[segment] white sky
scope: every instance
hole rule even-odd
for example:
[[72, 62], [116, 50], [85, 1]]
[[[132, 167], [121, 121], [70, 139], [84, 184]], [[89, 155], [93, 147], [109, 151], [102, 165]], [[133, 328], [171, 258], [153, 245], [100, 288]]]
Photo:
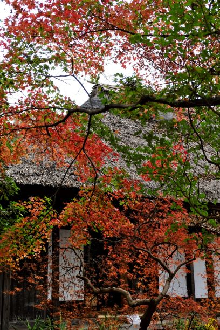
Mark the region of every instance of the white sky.
[[[87, 94], [77, 81], [70, 77], [64, 79], [62, 78], [58, 79], [54, 79], [54, 83], [59, 87], [61, 93], [64, 95], [69, 97], [76, 102], [76, 104], [80, 105], [85, 102], [88, 98]], [[105, 69], [105, 73], [100, 76], [100, 83], [107, 84], [113, 84], [114, 74], [118, 73], [122, 73], [127, 76], [131, 76], [134, 72], [131, 66], [124, 70], [119, 64], [107, 63]], [[10, 7], [3, 2], [0, 2], [0, 16], [1, 24], [3, 24], [3, 20], [10, 14]], [[88, 77], [77, 77], [83, 85], [90, 94], [92, 88], [92, 84], [88, 82], [90, 81]], [[58, 71], [56, 74], [61, 74], [63, 73]]]
[[[79, 105], [80, 105], [85, 102], [88, 98], [88, 96], [84, 90], [79, 84], [76, 80], [75, 82], [72, 77], [69, 77], [69, 78], [57, 80], [57, 79], [54, 80], [55, 84], [59, 87], [60, 90], [63, 95], [68, 96], [72, 99]], [[114, 74], [118, 73], [122, 73], [127, 76], [131, 76], [134, 72], [131, 66], [126, 69], [123, 69], [120, 65], [114, 64], [110, 64], [110, 63], [106, 65], [104, 74], [100, 76], [100, 83], [112, 85], [113, 84]], [[89, 93], [90, 93], [93, 85], [89, 82], [89, 78], [87, 79], [86, 77], [82, 78], [77, 77], [83, 85], [88, 92]]]

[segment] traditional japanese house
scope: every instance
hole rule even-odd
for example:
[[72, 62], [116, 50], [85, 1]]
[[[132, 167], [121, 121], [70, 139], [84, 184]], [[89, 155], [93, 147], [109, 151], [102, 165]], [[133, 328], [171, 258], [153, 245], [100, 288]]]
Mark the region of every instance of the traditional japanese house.
[[[89, 252], [94, 257], [96, 251], [94, 246], [76, 251], [69, 244], [68, 239], [70, 235], [70, 228], [66, 227], [54, 231], [45, 252], [48, 262], [45, 270], [46, 292], [48, 301], [52, 299], [54, 290], [60, 293], [55, 303], [60, 304], [75, 301], [79, 303], [85, 302], [87, 298], [84, 292], [84, 281], [76, 277], [84, 271], [80, 261], [88, 256]], [[46, 157], [36, 164], [30, 153], [30, 158], [23, 159], [19, 164], [10, 166], [5, 173], [14, 180], [20, 188], [19, 199], [24, 200], [32, 196], [42, 197], [47, 196], [53, 198], [54, 208], [61, 211], [65, 203], [69, 202], [73, 197], [77, 196], [80, 184], [71, 167], [68, 171], [57, 167], [55, 162], [49, 161]], [[10, 277], [10, 273], [0, 273], [0, 301], [1, 307], [0, 312], [1, 330], [8, 330], [8, 322], [23, 319], [34, 319], [38, 316], [45, 317], [47, 312], [45, 308], [40, 310], [34, 306], [39, 302], [35, 288], [29, 289], [24, 279], [16, 292], [17, 281]], [[170, 120], [171, 113], [157, 120], [155, 119], [150, 120], [147, 126], [143, 127], [139, 121], [126, 118], [122, 118], [106, 112], [101, 121], [113, 132], [117, 132], [117, 139], [113, 142], [119, 146], [119, 159], [113, 157], [108, 160], [108, 166], [118, 166], [126, 169], [132, 179], [137, 179], [136, 166], [132, 164], [128, 167], [129, 160], [120, 152], [124, 147], [135, 148], [139, 146], [145, 147], [148, 142], [144, 137], [149, 134], [163, 134], [158, 127], [159, 120]], [[180, 272], [178, 278], [174, 279], [169, 290], [169, 295], [185, 297], [193, 295], [195, 299], [208, 298], [209, 294], [206, 272], [206, 261], [198, 258], [190, 267], [190, 273]], [[210, 177], [209, 179], [201, 179], [200, 186], [209, 201], [210, 212], [216, 213], [220, 212], [220, 183]], [[213, 260], [213, 273], [215, 284], [215, 296], [220, 298], [220, 262], [217, 256]], [[103, 107], [99, 97], [95, 94], [81, 108], [99, 108]], [[158, 188], [158, 183], [150, 181], [144, 183], [151, 189]], [[167, 274], [161, 273], [159, 277], [159, 288]], [[58, 266], [55, 274], [52, 265], [54, 259]], [[174, 257], [181, 260], [184, 256], [177, 253]], [[59, 245], [52, 244], [55, 237], [58, 239]], [[202, 168], [200, 163], [195, 168], [195, 172]], [[29, 275], [24, 273], [19, 275], [24, 277]], [[7, 291], [11, 291], [15, 294], [9, 295]], [[56, 280], [56, 288], [52, 282]], [[98, 305], [94, 298], [93, 304]], [[217, 233], [219, 228], [213, 229]], [[214, 199], [218, 203], [213, 203]], [[204, 222], [202, 226], [207, 226]], [[195, 223], [195, 227], [199, 225]]]

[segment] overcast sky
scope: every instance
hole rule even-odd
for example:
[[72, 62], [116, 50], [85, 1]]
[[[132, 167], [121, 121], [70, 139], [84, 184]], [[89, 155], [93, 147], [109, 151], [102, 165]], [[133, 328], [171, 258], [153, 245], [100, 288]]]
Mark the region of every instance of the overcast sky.
[[[60, 90], [63, 95], [71, 97], [71, 99], [75, 100], [78, 105], [80, 105], [85, 102], [88, 98], [88, 96], [84, 89], [82, 88], [78, 82], [71, 77], [65, 79], [54, 79], [55, 84], [59, 87]], [[114, 74], [118, 73], [122, 73], [127, 76], [131, 76], [133, 74], [133, 70], [132, 67], [126, 69], [126, 70], [121, 67], [121, 66], [116, 64], [108, 63], [105, 68], [105, 72], [104, 74], [100, 76], [100, 83], [113, 85], [113, 82]], [[89, 82], [89, 77], [77, 77], [83, 85], [88, 92], [89, 93], [90, 93], [93, 85]]]
[[[84, 90], [77, 81], [70, 77], [65, 79], [55, 79], [54, 82], [59, 88], [62, 94], [69, 97], [73, 100], [79, 105], [85, 102], [88, 98], [88, 96]], [[111, 63], [106, 64], [105, 72], [100, 78], [100, 83], [109, 84], [113, 84], [113, 78], [115, 73], [122, 73], [127, 76], [131, 76], [133, 73], [132, 67], [124, 69], [119, 65]], [[9, 6], [2, 2], [0, 2], [0, 18], [2, 22], [4, 19], [10, 12]], [[92, 88], [92, 84], [88, 82], [90, 81], [88, 77], [77, 77], [83, 85], [89, 94]], [[56, 74], [62, 74], [62, 72], [57, 71]]]

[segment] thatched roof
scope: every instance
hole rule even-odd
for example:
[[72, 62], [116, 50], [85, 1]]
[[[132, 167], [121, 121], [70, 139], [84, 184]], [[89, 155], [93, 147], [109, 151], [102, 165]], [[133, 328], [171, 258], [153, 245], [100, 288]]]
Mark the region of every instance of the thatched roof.
[[6, 169], [6, 174], [13, 179], [16, 183], [24, 185], [38, 185], [55, 187], [59, 187], [60, 185], [64, 187], [79, 187], [80, 184], [76, 177], [72, 172], [73, 171], [68, 171], [64, 168], [57, 167], [55, 162], [46, 160], [46, 158], [40, 162], [36, 163], [30, 154], [30, 158], [23, 158], [20, 163], [9, 166], [7, 170]]
[[[58, 168], [54, 162], [43, 159], [40, 163], [36, 164], [30, 155], [30, 158], [23, 159], [21, 163], [10, 166], [7, 170], [7, 175], [14, 179], [18, 184], [36, 184], [44, 186], [51, 186], [53, 187], [61, 185], [67, 187], [79, 187], [80, 183], [71, 171], [66, 172], [66, 169]], [[106, 112], [103, 116], [102, 123], [106, 125], [113, 132], [117, 131], [117, 139], [122, 147], [127, 145], [131, 149], [142, 146], [147, 144], [146, 139], [143, 137], [153, 131], [155, 134], [159, 135], [160, 133], [157, 128], [157, 122], [153, 120], [149, 121], [148, 124], [143, 127], [139, 121], [126, 118], [122, 118]], [[211, 201], [216, 200], [220, 203], [220, 182], [211, 176], [210, 178], [202, 178], [199, 183], [201, 190], [205, 193], [207, 200]], [[138, 177], [135, 165], [131, 165], [129, 167], [122, 153], [116, 162], [114, 158], [107, 160], [107, 166], [117, 166], [126, 169], [132, 179], [137, 179]], [[93, 96], [84, 103], [80, 108], [88, 108], [97, 109], [104, 108], [98, 96], [93, 94]], [[193, 171], [200, 173], [206, 164], [205, 161], [200, 161], [201, 162], [194, 167]], [[145, 183], [147, 187], [153, 189], [159, 186], [154, 182], [150, 182]], [[168, 120], [171, 118], [163, 118]]]

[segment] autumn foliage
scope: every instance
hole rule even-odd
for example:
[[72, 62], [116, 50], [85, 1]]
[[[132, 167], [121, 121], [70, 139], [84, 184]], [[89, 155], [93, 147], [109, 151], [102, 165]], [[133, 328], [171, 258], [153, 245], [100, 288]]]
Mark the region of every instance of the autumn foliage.
[[[14, 196], [6, 186], [1, 186], [1, 214], [7, 220], [1, 222], [0, 254], [2, 267], [17, 270], [29, 259], [42, 258], [51, 236], [57, 228], [71, 228], [70, 243], [74, 249], [86, 249], [90, 246], [100, 246], [100, 255], [85, 267], [85, 272], [81, 277], [89, 294], [104, 295], [104, 300], [111, 294], [120, 294], [122, 308], [132, 308], [143, 311], [141, 330], [146, 329], [156, 311], [163, 309], [176, 315], [175, 305], [186, 312], [186, 304], [176, 298], [167, 298], [171, 281], [178, 276], [178, 269], [188, 274], [190, 264], [197, 258], [210, 259], [213, 252], [217, 255], [218, 215], [210, 215], [207, 205], [219, 198], [218, 189], [211, 189], [219, 179], [220, 162], [219, 155], [219, 25], [218, 14], [220, 10], [218, 2], [209, 0], [166, 0], [99, 1], [89, 0], [72, 1], [62, 0], [43, 1], [33, 0], [4, 0], [11, 10], [0, 29], [0, 43], [3, 53], [0, 66], [0, 171], [3, 182], [9, 182], [4, 172], [7, 166], [21, 162], [28, 157], [37, 164], [44, 160], [53, 161], [56, 167], [64, 169], [64, 176], [70, 172], [83, 187], [73, 201], [65, 205], [60, 215], [53, 207], [53, 201], [33, 197], [29, 200], [12, 202]], [[100, 106], [96, 108], [88, 91], [82, 82], [84, 78], [98, 84], [108, 62], [118, 64], [123, 68], [132, 68], [133, 74], [130, 78], [120, 73], [111, 78], [114, 86], [99, 89], [96, 94], [99, 98]], [[135, 147], [132, 140], [126, 146], [119, 129], [114, 129], [103, 121], [106, 113], [140, 123], [140, 128], [131, 139], [137, 137], [141, 144]], [[77, 81], [89, 98], [90, 106], [84, 107], [75, 103], [76, 90], [74, 86], [71, 97], [64, 96], [56, 85], [57, 79], [70, 83]], [[162, 270], [168, 275], [160, 289], [158, 279]], [[122, 157], [127, 167], [123, 169], [116, 165]], [[174, 257], [178, 253], [184, 255], [183, 261], [176, 261]], [[201, 307], [195, 303], [195, 310], [202, 312]], [[212, 308], [215, 312], [215, 297]]]
[[[44, 274], [48, 259], [44, 251], [45, 243], [50, 242], [51, 232], [54, 226], [61, 228], [69, 228], [71, 232], [67, 245], [76, 251], [98, 248], [97, 253], [84, 260], [79, 259], [84, 271], [77, 277], [85, 282], [85, 293], [87, 297], [87, 304], [83, 307], [82, 302], [79, 306], [73, 303], [71, 309], [68, 303], [62, 305], [61, 310], [54, 313], [54, 317], [61, 312], [63, 318], [71, 318], [78, 317], [87, 318], [87, 311], [90, 310], [90, 316], [95, 317], [97, 313], [93, 301], [102, 302], [104, 312], [109, 310], [109, 300], [112, 294], [114, 303], [109, 313], [129, 313], [133, 310], [144, 313], [141, 329], [145, 329], [153, 319], [158, 322], [158, 320], [182, 317], [189, 317], [193, 306], [193, 312], [207, 321], [207, 315], [215, 317], [218, 305], [215, 297], [208, 302], [201, 305], [190, 298], [188, 302], [176, 295], [168, 299], [171, 282], [174, 278], [178, 279], [180, 273], [187, 275], [191, 263], [198, 258], [207, 258], [218, 251], [217, 243], [213, 244], [213, 235], [207, 235], [204, 242], [204, 234], [190, 230], [191, 222], [191, 217], [183, 207], [182, 203], [169, 198], [149, 199], [131, 192], [126, 194], [121, 190], [120, 194], [104, 194], [100, 191], [89, 200], [87, 191], [81, 191], [80, 197], [67, 204], [59, 216], [47, 207], [45, 203], [37, 199], [33, 199], [29, 202], [23, 203], [27, 215], [5, 232], [1, 242], [1, 262], [17, 272], [20, 268], [29, 273], [28, 282], [32, 285], [36, 285], [41, 303], [38, 307], [54, 310], [53, 304], [48, 297], [48, 286], [41, 281], [50, 274]], [[41, 269], [36, 264], [40, 259]], [[74, 270], [74, 265], [70, 264], [70, 267]], [[166, 272], [167, 276], [160, 276]], [[150, 315], [146, 312], [150, 310]]]

